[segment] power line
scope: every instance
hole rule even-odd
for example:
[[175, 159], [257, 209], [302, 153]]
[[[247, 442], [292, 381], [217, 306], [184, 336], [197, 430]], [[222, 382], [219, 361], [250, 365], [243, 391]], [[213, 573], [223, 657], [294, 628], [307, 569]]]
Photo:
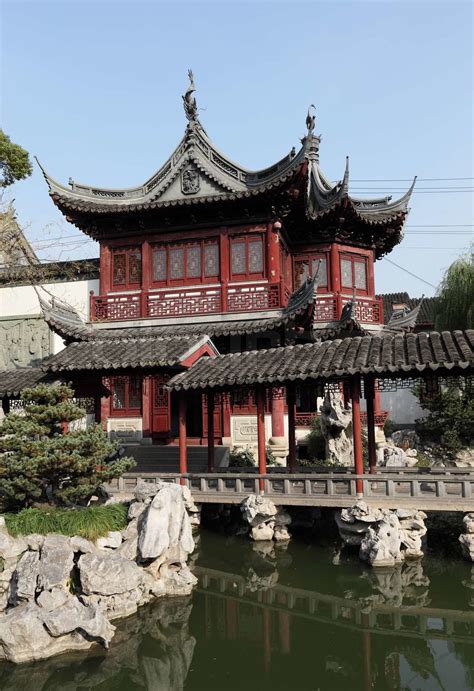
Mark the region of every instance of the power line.
[[[474, 180], [474, 177], [454, 177], [450, 178], [417, 178], [417, 182], [423, 182], [446, 181], [455, 181]], [[409, 178], [407, 179], [354, 179], [353, 182], [412, 182], [414, 178]]]
[[400, 269], [411, 276], [416, 278], [427, 285], [435, 289], [437, 287], [419, 276], [406, 269], [398, 264], [387, 258], [385, 258], [386, 261]]

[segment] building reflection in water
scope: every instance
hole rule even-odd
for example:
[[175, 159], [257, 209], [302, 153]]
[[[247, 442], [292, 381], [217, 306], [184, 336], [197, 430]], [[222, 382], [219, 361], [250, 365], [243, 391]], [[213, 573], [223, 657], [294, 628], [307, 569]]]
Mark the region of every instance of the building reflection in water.
[[[96, 647], [88, 653], [63, 656], [33, 665], [0, 667], [0, 686], [1, 690], [69, 691], [103, 688], [163, 691], [200, 688], [225, 688], [225, 670], [234, 669], [238, 650], [237, 669], [228, 688], [248, 687], [252, 679], [259, 688], [288, 688], [294, 678], [293, 688], [309, 688], [294, 677], [295, 669], [309, 677], [316, 675], [320, 689], [350, 688], [355, 689], [448, 688], [441, 677], [447, 671], [439, 669], [442, 658], [450, 655], [449, 673], [456, 669], [464, 681], [455, 688], [470, 688], [474, 667], [473, 656], [474, 614], [467, 609], [440, 609], [432, 606], [431, 584], [421, 562], [411, 562], [387, 571], [361, 568], [349, 575], [347, 565], [328, 571], [326, 593], [288, 585], [299, 561], [285, 545], [256, 543], [242, 548], [237, 573], [199, 566], [199, 557], [194, 567], [200, 582], [192, 598], [162, 600], [140, 610], [137, 615], [118, 623], [116, 635], [108, 652]], [[474, 594], [474, 570], [473, 566], [461, 580], [465, 595]]]

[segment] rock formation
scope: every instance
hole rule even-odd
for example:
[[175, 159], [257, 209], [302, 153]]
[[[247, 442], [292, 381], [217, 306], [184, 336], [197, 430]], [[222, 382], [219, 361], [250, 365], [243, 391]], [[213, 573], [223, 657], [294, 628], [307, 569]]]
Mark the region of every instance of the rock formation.
[[336, 514], [336, 522], [341, 537], [346, 545], [360, 546], [359, 555], [362, 560], [367, 561], [373, 566], [393, 566], [405, 560], [416, 559], [423, 556], [422, 541], [427, 531], [425, 524], [426, 515], [423, 511], [402, 509], [394, 510], [369, 507], [365, 501], [359, 499], [353, 507], [343, 510]]
[[291, 537], [287, 527], [291, 524], [291, 517], [285, 509], [278, 507], [270, 500], [262, 496], [251, 494], [240, 505], [244, 520], [250, 527], [250, 534], [253, 540], [260, 541], [287, 541]]
[[341, 395], [338, 393], [327, 392], [325, 396], [323, 403], [320, 409], [320, 420], [321, 430], [326, 442], [326, 460], [331, 463], [342, 465], [349, 467], [353, 465], [353, 445], [351, 433], [352, 412], [350, 408], [344, 408]]
[[135, 613], [138, 607], [157, 597], [189, 595], [197, 581], [187, 566], [187, 558], [194, 548], [191, 525], [187, 509], [191, 496], [178, 485], [161, 482], [137, 487], [136, 500], [130, 505], [128, 514], [129, 522], [125, 530], [112, 532], [93, 543], [78, 536], [69, 538], [62, 535], [11, 537], [7, 531], [4, 519], [0, 517], [0, 660], [23, 662], [44, 659], [63, 652], [88, 649], [96, 641], [107, 648], [116, 630], [110, 621]]
[[467, 513], [463, 519], [463, 534], [460, 535], [459, 540], [461, 546], [463, 557], [468, 560], [474, 562], [474, 513]]

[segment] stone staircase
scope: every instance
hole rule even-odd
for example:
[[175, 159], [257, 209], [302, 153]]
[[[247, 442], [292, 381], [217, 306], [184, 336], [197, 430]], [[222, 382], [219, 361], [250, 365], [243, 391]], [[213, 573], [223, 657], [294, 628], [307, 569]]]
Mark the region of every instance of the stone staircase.
[[[137, 465], [129, 471], [133, 473], [142, 472], [178, 472], [179, 466], [179, 447], [172, 445], [146, 446], [144, 445], [125, 445], [125, 456], [133, 457], [136, 461]], [[187, 458], [188, 472], [193, 473], [203, 473], [207, 472], [207, 446], [187, 446]], [[229, 458], [229, 447], [215, 446], [215, 469], [222, 469], [227, 467]]]

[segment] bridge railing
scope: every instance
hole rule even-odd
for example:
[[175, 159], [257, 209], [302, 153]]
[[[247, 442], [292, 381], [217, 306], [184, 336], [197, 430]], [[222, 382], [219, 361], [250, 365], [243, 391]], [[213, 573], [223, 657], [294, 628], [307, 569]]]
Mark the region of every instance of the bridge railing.
[[364, 499], [377, 499], [398, 500], [415, 499], [436, 500], [445, 502], [461, 500], [465, 503], [471, 500], [474, 510], [474, 474], [413, 476], [408, 474], [364, 474], [360, 475], [316, 474], [266, 474], [242, 473], [235, 475], [224, 473], [193, 473], [189, 474], [169, 473], [128, 473], [117, 480], [110, 482], [111, 491], [132, 492], [140, 478], [148, 482], [166, 481], [180, 483], [182, 479], [191, 491], [196, 501], [201, 498], [222, 497], [223, 502], [230, 497], [239, 498], [254, 493], [259, 494], [260, 479], [264, 481], [264, 493], [276, 501], [286, 499], [353, 499], [357, 498], [356, 481], [362, 480]]

